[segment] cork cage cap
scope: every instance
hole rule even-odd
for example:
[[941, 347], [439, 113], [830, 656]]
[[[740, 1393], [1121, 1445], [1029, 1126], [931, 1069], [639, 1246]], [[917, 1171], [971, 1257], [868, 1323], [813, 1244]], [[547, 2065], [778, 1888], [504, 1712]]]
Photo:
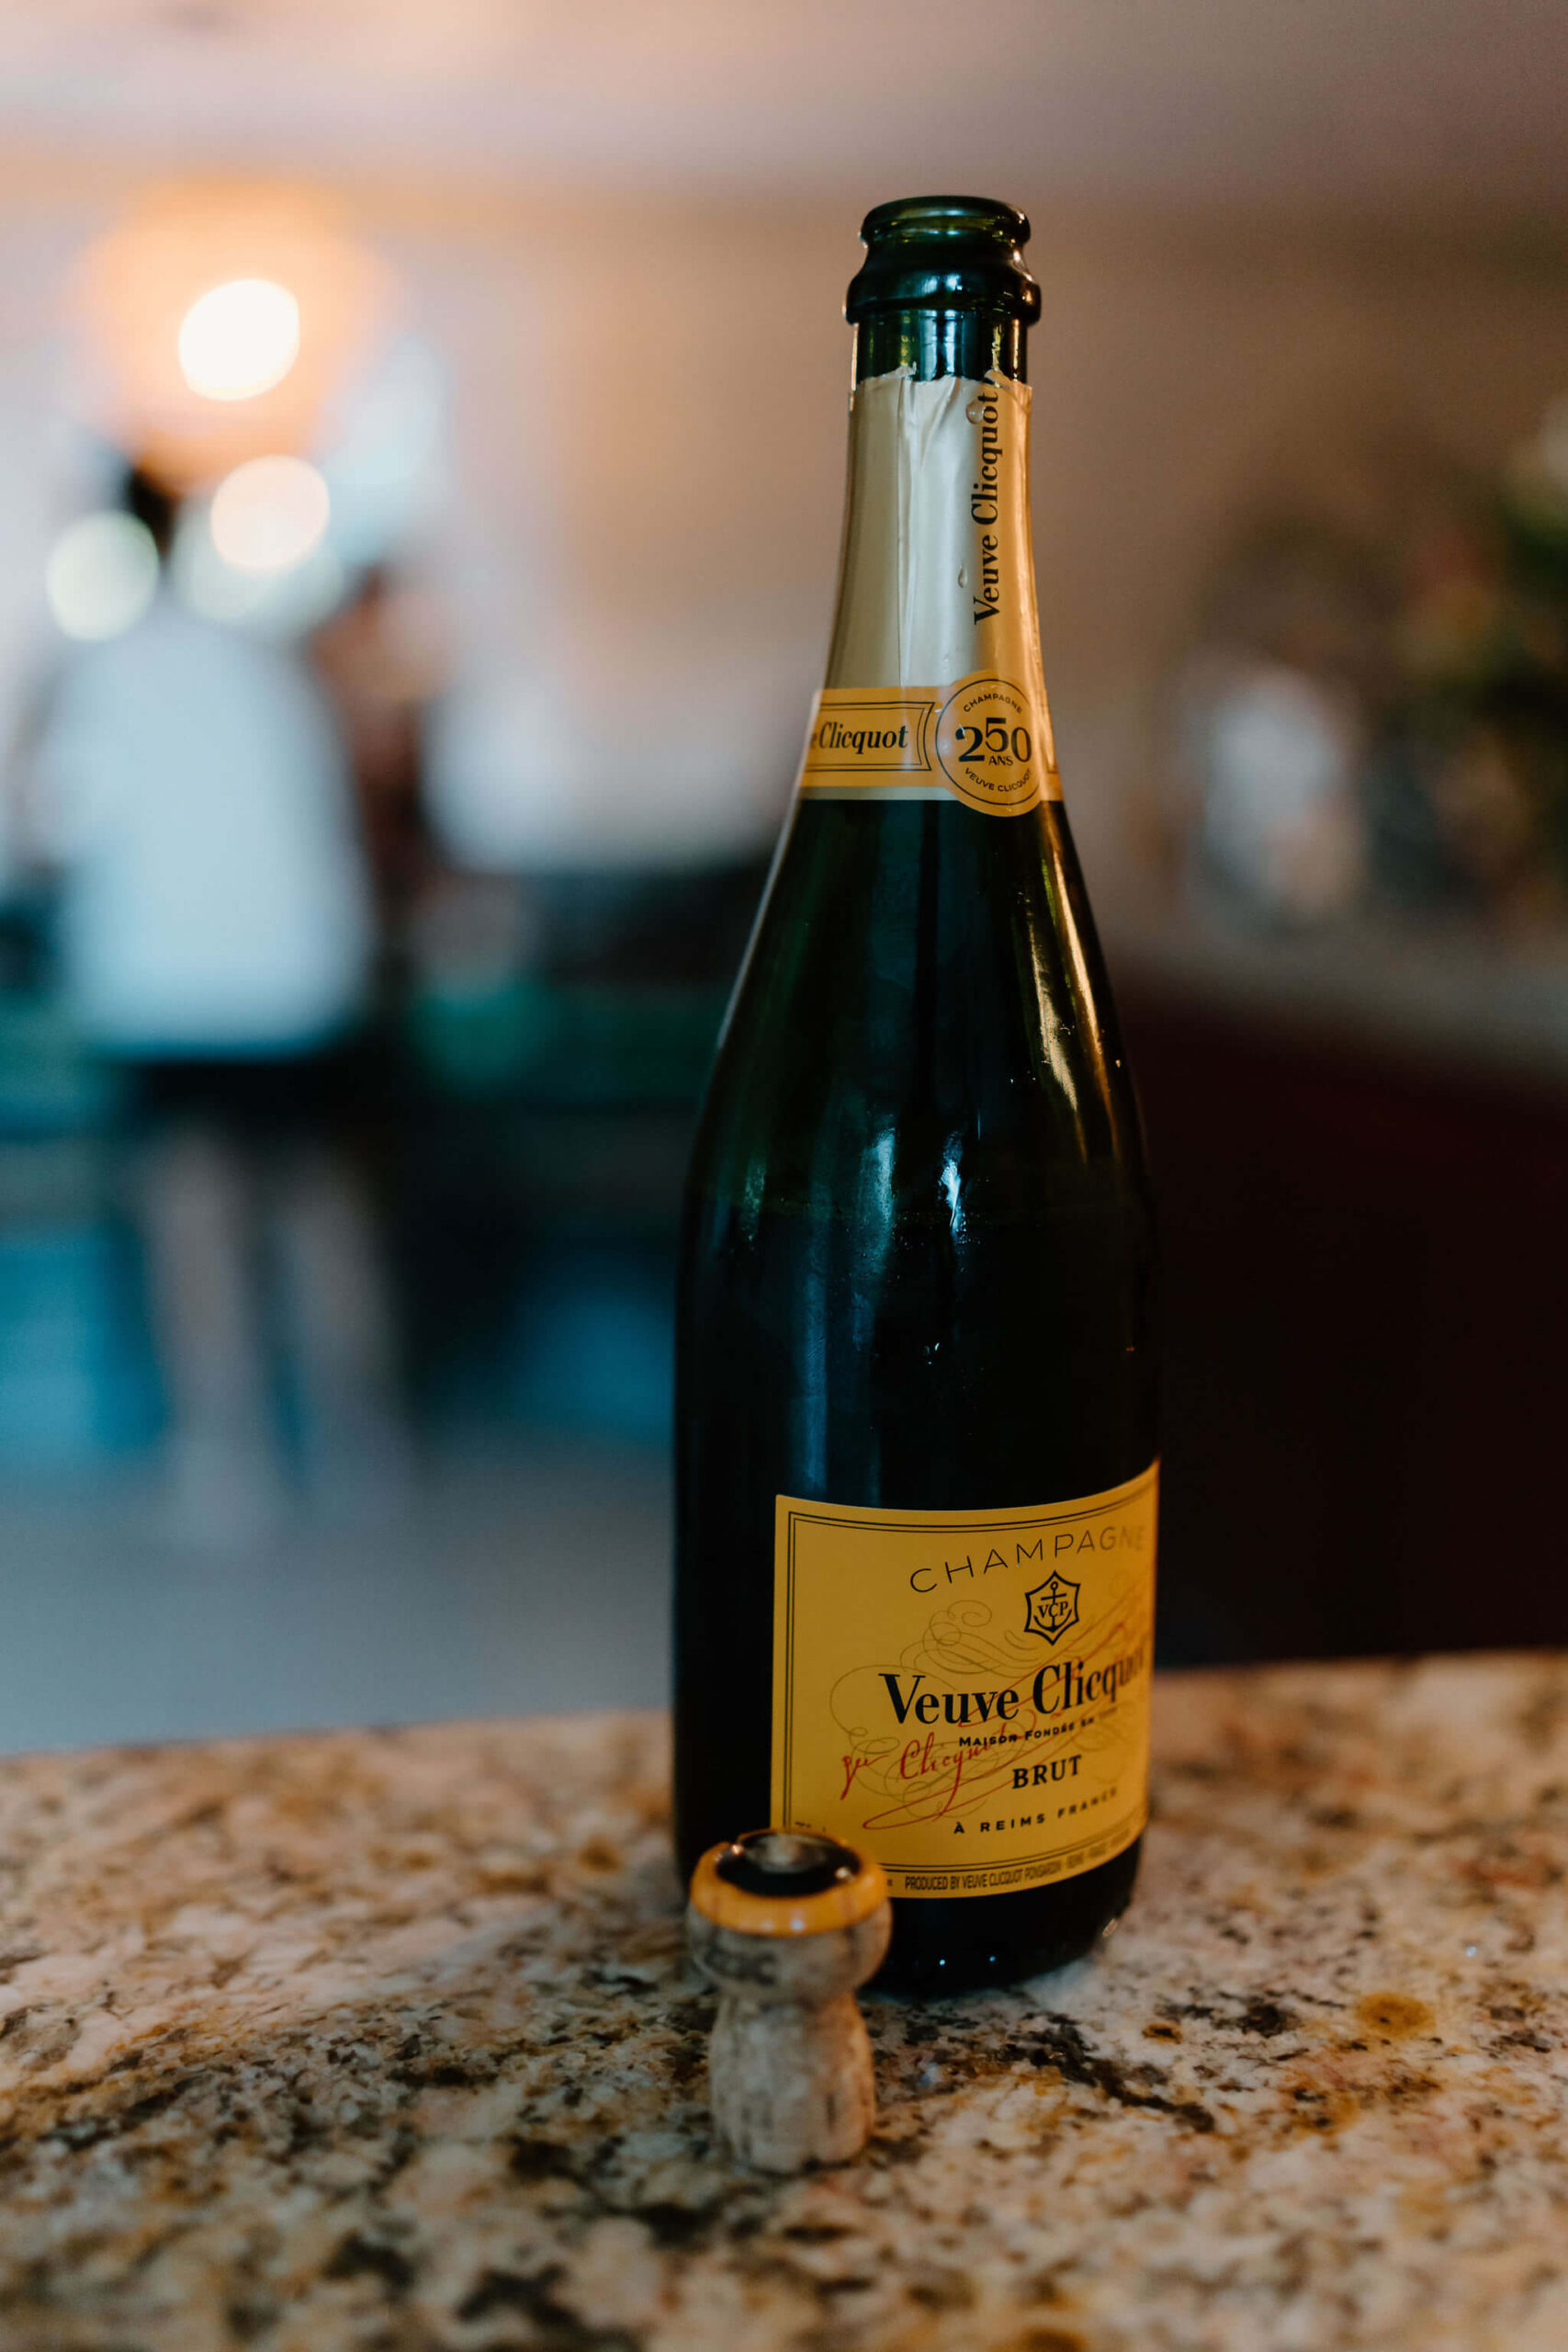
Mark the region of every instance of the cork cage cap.
[[693, 1909], [715, 1925], [744, 1934], [763, 1937], [804, 1937], [852, 1928], [871, 1917], [887, 1899], [886, 1877], [878, 1862], [835, 1840], [815, 1832], [763, 1828], [707, 1850], [693, 1874], [690, 1895]]

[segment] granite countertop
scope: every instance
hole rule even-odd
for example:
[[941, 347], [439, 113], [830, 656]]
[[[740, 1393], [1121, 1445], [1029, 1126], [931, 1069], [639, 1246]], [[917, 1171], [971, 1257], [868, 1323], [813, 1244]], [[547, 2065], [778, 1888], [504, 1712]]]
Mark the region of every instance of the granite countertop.
[[799, 2348], [799, 2352], [1163, 2352], [1163, 2348], [1561, 2352], [1568, 2343], [1568, 1661], [1535, 1657], [1168, 1677], [1157, 1699], [1157, 1810], [1135, 1906], [1100, 1962], [1021, 1989], [931, 2007], [868, 2000], [883, 2099], [877, 2135], [855, 2165], [776, 2185], [738, 2173], [713, 2147], [705, 2120], [705, 1997], [685, 1974], [667, 1855], [663, 1722], [626, 1715], [351, 1734], [23, 1759], [0, 1766], [1, 2342], [8, 2352], [459, 2352]]

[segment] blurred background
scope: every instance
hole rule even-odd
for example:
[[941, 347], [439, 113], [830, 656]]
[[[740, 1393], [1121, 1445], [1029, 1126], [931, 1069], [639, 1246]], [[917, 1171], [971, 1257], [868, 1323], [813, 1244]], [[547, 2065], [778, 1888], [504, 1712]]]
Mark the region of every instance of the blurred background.
[[1164, 1649], [1172, 1661], [1560, 1641], [1566, 1628], [1556, 1479], [1568, 1419], [1568, 184], [1561, 167], [1568, 21], [1556, 0], [996, 1], [983, 13], [853, 0], [592, 0], [569, 12], [478, 0], [53, 0], [0, 19], [0, 1747], [659, 1699], [664, 1691], [672, 1238], [695, 1100], [787, 794], [829, 616], [840, 509], [848, 338], [837, 311], [871, 202], [940, 187], [1007, 197], [1033, 216], [1036, 530], [1044, 650], [1068, 794], [1138, 1066], [1164, 1210], [1170, 1326]]

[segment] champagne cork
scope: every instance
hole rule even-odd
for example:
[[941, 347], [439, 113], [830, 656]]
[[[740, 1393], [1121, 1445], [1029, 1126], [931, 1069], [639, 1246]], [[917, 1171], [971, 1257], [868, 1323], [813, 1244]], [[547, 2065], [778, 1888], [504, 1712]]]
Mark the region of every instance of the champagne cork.
[[687, 1922], [692, 1956], [720, 1996], [710, 2047], [710, 2098], [715, 2127], [738, 2160], [759, 2170], [781, 2175], [845, 2161], [863, 2148], [874, 2118], [874, 2081], [869, 2040], [853, 1994], [880, 1966], [891, 1932], [891, 1911], [881, 1865], [834, 1839], [810, 1832], [762, 1829], [707, 1851], [694, 1872]]

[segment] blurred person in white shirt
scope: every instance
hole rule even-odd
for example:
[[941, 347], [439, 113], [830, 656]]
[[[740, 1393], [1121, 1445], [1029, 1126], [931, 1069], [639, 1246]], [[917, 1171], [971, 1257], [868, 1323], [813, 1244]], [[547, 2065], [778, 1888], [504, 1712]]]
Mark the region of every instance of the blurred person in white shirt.
[[122, 1070], [144, 1136], [136, 1196], [170, 1421], [169, 1459], [176, 1522], [197, 1541], [247, 1541], [274, 1524], [286, 1501], [267, 1333], [284, 1336], [308, 1466], [318, 1487], [336, 1495], [385, 1495], [398, 1460], [389, 1320], [361, 1190], [330, 1134], [356, 1081], [353, 1048], [367, 1014], [375, 944], [373, 911], [344, 752], [329, 709], [297, 655], [188, 610], [167, 583], [175, 502], [143, 473], [130, 475], [124, 503], [152, 531], [164, 570], [145, 615], [118, 638], [74, 649], [50, 695], [25, 778], [27, 846], [58, 875], [61, 986], [85, 1040]]

